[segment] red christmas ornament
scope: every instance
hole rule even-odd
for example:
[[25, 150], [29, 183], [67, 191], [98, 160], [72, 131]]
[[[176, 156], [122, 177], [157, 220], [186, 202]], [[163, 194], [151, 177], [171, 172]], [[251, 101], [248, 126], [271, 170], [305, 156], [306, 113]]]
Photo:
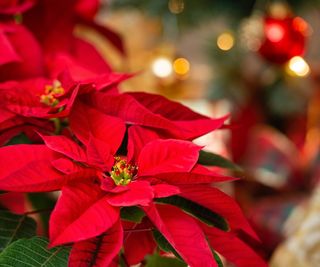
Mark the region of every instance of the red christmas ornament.
[[259, 53], [266, 59], [271, 62], [278, 64], [282, 64], [286, 62], [290, 59], [295, 56], [301, 56], [305, 51], [306, 41], [306, 37], [308, 25], [302, 18], [298, 17], [287, 16], [283, 18], [277, 18], [270, 16], [266, 16], [264, 19], [264, 39], [259, 49]]

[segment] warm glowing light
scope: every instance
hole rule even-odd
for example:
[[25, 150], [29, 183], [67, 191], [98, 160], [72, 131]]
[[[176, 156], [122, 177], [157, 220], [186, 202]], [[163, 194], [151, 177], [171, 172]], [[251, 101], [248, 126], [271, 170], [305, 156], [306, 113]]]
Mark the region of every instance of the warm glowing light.
[[232, 34], [230, 33], [225, 32], [225, 33], [220, 34], [217, 39], [217, 46], [222, 50], [227, 51], [231, 49], [234, 45], [234, 38]]
[[185, 75], [189, 72], [190, 68], [190, 64], [188, 60], [184, 58], [179, 58], [174, 61], [173, 66], [175, 73], [179, 74], [180, 75]]
[[169, 11], [174, 14], [179, 14], [183, 12], [184, 8], [184, 0], [169, 0], [168, 5]]
[[271, 25], [267, 25], [266, 30], [266, 37], [272, 42], [279, 42], [284, 36], [284, 32], [285, 34], [283, 27], [277, 24], [269, 24]]
[[308, 25], [307, 22], [300, 17], [295, 17], [292, 22], [292, 24], [295, 30], [296, 30], [305, 34], [306, 34], [308, 29]]
[[288, 73], [296, 76], [303, 77], [308, 75], [310, 71], [310, 68], [306, 61], [301, 57], [300, 56], [296, 56], [292, 58], [291, 58], [289, 62], [288, 63]]
[[160, 57], [154, 60], [154, 61], [152, 64], [152, 70], [155, 76], [156, 75], [158, 77], [163, 78], [167, 77], [171, 75], [173, 70], [171, 61], [169, 59]]

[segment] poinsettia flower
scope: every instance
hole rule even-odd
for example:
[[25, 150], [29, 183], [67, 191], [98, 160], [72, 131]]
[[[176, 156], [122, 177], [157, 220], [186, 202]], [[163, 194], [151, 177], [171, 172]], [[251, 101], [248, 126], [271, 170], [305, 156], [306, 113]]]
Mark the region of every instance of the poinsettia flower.
[[[78, 124], [71, 124], [72, 132], [82, 144], [81, 145], [64, 136], [42, 136], [46, 145], [22, 145], [0, 148], [0, 156], [9, 155], [8, 168], [0, 172], [0, 189], [20, 192], [62, 190], [61, 195], [51, 216], [50, 223], [50, 237], [52, 246], [69, 243], [75, 243], [71, 256], [74, 266], [87, 260], [82, 248], [92, 251], [94, 244], [103, 244], [99, 262], [106, 265], [111, 263], [119, 252], [123, 234], [121, 234], [123, 225], [119, 224], [121, 207], [141, 206], [155, 228], [159, 230], [187, 263], [192, 266], [202, 266], [204, 261], [210, 266], [217, 266], [212, 254], [204, 232], [198, 225], [197, 219], [172, 206], [173, 213], [177, 216], [172, 216], [170, 205], [158, 205], [154, 206], [153, 202], [178, 194], [226, 217], [232, 230], [241, 229], [255, 237], [236, 204], [223, 193], [211, 190], [213, 201], [205, 203], [209, 198], [206, 194], [202, 199], [199, 193], [188, 190], [187, 185], [199, 175], [206, 185], [215, 179], [197, 163], [200, 148], [188, 141], [152, 138], [153, 130], [145, 134], [147, 143], [136, 138], [143, 128], [130, 125], [128, 133], [129, 139], [126, 153], [120, 148], [127, 128], [123, 120], [103, 113], [87, 106], [84, 113], [79, 113]], [[170, 178], [163, 178], [167, 174], [181, 176], [181, 181], [177, 178], [171, 185]], [[144, 251], [136, 258], [130, 256], [132, 262], [139, 260]], [[186, 177], [186, 173], [193, 173], [194, 177]], [[190, 236], [197, 237], [196, 245]], [[148, 241], [151, 235], [142, 235]], [[108, 243], [108, 236], [113, 240]], [[131, 246], [127, 242], [127, 250]], [[222, 197], [223, 201], [216, 201]]]
[[[13, 168], [14, 174], [9, 171], [0, 177], [0, 189], [14, 191], [24, 191], [32, 188], [33, 191], [45, 191], [61, 188], [62, 193], [52, 214], [50, 222], [51, 245], [55, 245], [85, 240], [96, 237], [103, 233], [107, 233], [119, 218], [120, 207], [129, 206], [149, 206], [154, 198], [162, 198], [180, 193], [179, 188], [163, 182], [152, 183], [151, 177], [163, 173], [183, 173], [191, 171], [194, 167], [198, 158], [199, 147], [187, 141], [173, 140], [157, 140], [150, 142], [142, 148], [138, 157], [129, 163], [125, 157], [113, 159], [122, 141], [125, 130], [125, 126], [121, 119], [111, 117], [90, 108], [87, 111], [87, 116], [82, 125], [89, 132], [77, 129], [73, 132], [84, 145], [85, 149], [74, 142], [63, 136], [49, 136], [43, 137], [47, 147], [52, 150], [51, 154], [47, 152], [43, 156], [48, 157], [52, 160], [37, 164], [35, 181], [32, 177], [34, 170], [28, 170], [24, 161]], [[42, 146], [28, 145], [30, 146], [19, 146], [19, 153], [24, 153], [28, 158], [28, 153], [36, 147], [43, 149]], [[52, 173], [49, 178], [53, 181], [46, 184], [49, 167]], [[9, 146], [4, 151], [14, 156], [17, 151], [12, 152]], [[56, 182], [53, 173], [60, 173]], [[188, 253], [182, 256], [191, 257]], [[114, 258], [107, 254], [105, 257]], [[209, 259], [214, 261], [211, 255]], [[99, 124], [99, 129], [95, 126]], [[111, 126], [114, 131], [110, 131]], [[89, 219], [92, 223], [88, 224]], [[23, 171], [20, 170], [23, 165]], [[13, 160], [10, 164], [14, 164]]]
[[0, 84], [0, 90], [1, 98], [0, 105], [9, 111], [27, 117], [49, 118], [56, 117], [62, 117], [67, 115], [71, 108], [79, 89], [79, 85], [75, 84], [65, 84], [63, 79], [61, 83], [59, 80], [50, 80], [43, 78], [33, 78], [35, 79], [30, 79], [19, 82], [11, 81]]

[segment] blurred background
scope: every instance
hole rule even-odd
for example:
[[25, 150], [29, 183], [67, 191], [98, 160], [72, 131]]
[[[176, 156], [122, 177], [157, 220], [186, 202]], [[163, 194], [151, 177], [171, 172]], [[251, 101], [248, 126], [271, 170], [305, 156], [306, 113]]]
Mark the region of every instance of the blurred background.
[[196, 142], [206, 145], [206, 149], [228, 157], [241, 166], [244, 171], [237, 175], [244, 179], [222, 187], [237, 199], [263, 242], [260, 252], [270, 262], [270, 266], [313, 267], [320, 266], [320, 206], [319, 201], [320, 149], [320, 0], [269, 1], [265, 0], [152, 0], [119, 0], [105, 2], [96, 20], [121, 34], [125, 45], [125, 55], [120, 54], [108, 41], [87, 29], [80, 28], [77, 33], [94, 44], [116, 71], [137, 74], [121, 86], [122, 91], [143, 91], [160, 94], [180, 102], [201, 113], [215, 117], [230, 113], [229, 128], [207, 136]]

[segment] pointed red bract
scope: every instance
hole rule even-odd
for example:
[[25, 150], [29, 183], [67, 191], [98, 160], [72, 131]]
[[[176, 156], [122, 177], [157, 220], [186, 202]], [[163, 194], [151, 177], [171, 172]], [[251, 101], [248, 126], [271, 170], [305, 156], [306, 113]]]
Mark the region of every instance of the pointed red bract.
[[223, 175], [212, 171], [198, 164], [196, 164], [194, 168], [189, 172], [173, 173], [165, 173], [157, 174], [156, 177], [157, 178], [168, 183], [177, 185], [190, 184], [208, 184], [220, 182], [233, 181], [238, 179], [233, 177]]
[[151, 230], [151, 226], [143, 220], [141, 224], [135, 224], [127, 222], [123, 222], [125, 234], [124, 235], [124, 240], [123, 244], [124, 250], [124, 254], [127, 261], [130, 266], [140, 263], [144, 259], [147, 254], [152, 254], [156, 248], [156, 244], [153, 238]]
[[153, 185], [152, 189], [153, 189], [155, 197], [156, 198], [162, 198], [167, 197], [181, 193], [179, 187], [173, 186], [174, 185], [164, 184], [155, 184], [157, 185]]
[[149, 110], [153, 112], [154, 114], [158, 114], [171, 121], [174, 122], [178, 129], [172, 132], [173, 135], [182, 139], [186, 139], [191, 140], [210, 132], [220, 128], [228, 117], [229, 116], [225, 116], [217, 119], [213, 119], [199, 114], [193, 111], [187, 107], [177, 102], [171, 101], [162, 96], [153, 94], [138, 92], [127, 93], [132, 96], [141, 104]]
[[150, 207], [144, 208], [144, 210], [149, 218], [161, 233], [185, 261], [189, 266], [199, 266], [216, 267], [218, 266], [214, 258], [211, 250], [207, 242], [203, 231], [194, 219], [179, 209], [175, 207], [167, 205], [150, 205]]
[[60, 158], [59, 154], [54, 152], [43, 145], [14, 145], [0, 148], [0, 158], [6, 160], [3, 166], [0, 170], [0, 190], [22, 192], [41, 192], [58, 190], [67, 183], [70, 178], [57, 171], [51, 164], [51, 161]]
[[133, 97], [127, 94], [116, 95], [112, 95], [104, 93], [96, 93], [89, 96], [90, 104], [106, 114], [118, 117], [123, 119], [126, 123], [131, 124], [141, 125], [151, 127], [163, 129], [178, 130], [177, 126], [170, 121], [164, 118], [159, 115], [153, 113], [147, 109], [142, 105], [136, 101]]
[[67, 186], [65, 186], [52, 214], [50, 220], [50, 245], [53, 246], [72, 242], [76, 242], [88, 239], [99, 235], [108, 230], [119, 218], [119, 209], [113, 207], [109, 205], [98, 185], [86, 183], [77, 183]]
[[123, 243], [123, 231], [121, 223], [119, 219], [107, 232], [93, 238], [75, 243], [72, 248], [68, 264], [69, 267], [92, 267], [109, 266], [113, 260], [115, 256], [119, 253]]
[[181, 194], [180, 195], [209, 209], [217, 213], [225, 218], [229, 224], [230, 228], [234, 230], [237, 229], [241, 229], [257, 240], [260, 240], [248, 222], [235, 200], [226, 194], [216, 188], [208, 186], [202, 185], [197, 185], [196, 187], [192, 185], [180, 185]]
[[83, 149], [76, 143], [72, 141], [68, 138], [64, 136], [41, 136], [47, 146], [48, 147], [53, 150], [63, 154], [77, 161], [81, 162], [85, 162], [86, 160], [86, 155]]
[[216, 251], [222, 255], [229, 261], [236, 265], [238, 267], [268, 267], [268, 264], [251, 248], [244, 242], [234, 234], [229, 232], [224, 232], [218, 229], [206, 226], [207, 225], [202, 225], [202, 226], [210, 244]]
[[115, 206], [131, 206], [140, 205], [145, 206], [149, 204], [152, 200], [154, 196], [154, 194], [152, 188], [148, 182], [142, 181], [132, 181], [134, 182], [130, 182], [126, 187], [129, 189], [122, 192], [115, 194], [110, 193], [108, 196], [107, 200], [110, 205]]
[[159, 140], [153, 141], [144, 146], [139, 156], [138, 163], [139, 168], [138, 173], [141, 176], [146, 176], [153, 175], [161, 173], [190, 171], [194, 166], [198, 159], [200, 147], [190, 142], [178, 140], [169, 139], [167, 140]]
[[0, 159], [4, 161], [1, 162], [0, 175], [0, 180], [15, 172], [29, 164], [33, 162], [46, 160], [50, 161], [59, 158], [59, 154], [54, 152], [46, 147], [45, 145], [28, 145], [20, 144], [22, 145], [17, 145], [2, 147], [0, 149]]
[[112, 166], [114, 162], [114, 160], [113, 156], [111, 152], [111, 148], [104, 142], [90, 135], [89, 140], [87, 144], [87, 158], [88, 158], [87, 162], [102, 169], [104, 171], [110, 171]]
[[122, 141], [125, 131], [125, 127], [124, 123], [121, 119], [114, 117], [106, 115], [99, 111], [79, 102], [77, 102], [73, 108], [73, 112], [70, 116], [70, 122], [71, 128], [74, 133], [80, 141], [86, 145], [89, 141], [90, 135], [96, 138], [105, 143], [107, 147], [110, 147], [113, 154], [117, 151]]
[[156, 132], [144, 127], [134, 125], [129, 127], [128, 132], [128, 160], [129, 162], [133, 161], [137, 161], [140, 153], [143, 147], [148, 143], [152, 141], [160, 138], [158, 134]]

